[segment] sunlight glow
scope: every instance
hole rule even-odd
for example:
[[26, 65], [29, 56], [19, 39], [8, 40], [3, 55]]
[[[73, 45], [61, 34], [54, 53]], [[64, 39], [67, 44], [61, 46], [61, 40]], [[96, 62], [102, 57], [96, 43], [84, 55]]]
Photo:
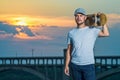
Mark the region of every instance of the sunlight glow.
[[69, 17], [57, 17], [43, 16], [33, 16], [19, 15], [0, 15], [0, 21], [2, 21], [10, 25], [21, 26], [30, 26], [28, 27], [33, 26], [39, 26], [43, 25], [48, 26], [54, 26], [65, 27], [69, 27], [74, 26], [74, 19]]
[[16, 23], [16, 25], [25, 26], [27, 26], [27, 23], [23, 21], [20, 21]]
[[28, 26], [27, 19], [28, 18], [23, 17], [19, 17], [17, 18], [13, 18], [13, 24], [12, 22], [13, 25], [22, 26]]

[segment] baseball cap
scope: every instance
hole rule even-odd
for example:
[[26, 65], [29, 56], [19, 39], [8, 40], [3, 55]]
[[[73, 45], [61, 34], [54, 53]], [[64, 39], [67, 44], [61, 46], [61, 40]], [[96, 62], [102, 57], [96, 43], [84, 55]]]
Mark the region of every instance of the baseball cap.
[[74, 17], [76, 14], [81, 14], [86, 15], [86, 11], [82, 8], [77, 8], [74, 13]]

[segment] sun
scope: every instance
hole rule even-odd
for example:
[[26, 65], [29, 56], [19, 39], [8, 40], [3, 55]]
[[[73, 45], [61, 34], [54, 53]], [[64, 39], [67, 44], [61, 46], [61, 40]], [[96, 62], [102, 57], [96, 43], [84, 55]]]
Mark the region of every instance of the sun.
[[29, 24], [28, 23], [28, 19], [24, 17], [18, 17], [13, 19], [13, 24], [12, 22], [13, 25], [22, 26], [28, 26]]
[[22, 26], [27, 26], [27, 23], [24, 21], [19, 21], [15, 23], [17, 24], [15, 25]]

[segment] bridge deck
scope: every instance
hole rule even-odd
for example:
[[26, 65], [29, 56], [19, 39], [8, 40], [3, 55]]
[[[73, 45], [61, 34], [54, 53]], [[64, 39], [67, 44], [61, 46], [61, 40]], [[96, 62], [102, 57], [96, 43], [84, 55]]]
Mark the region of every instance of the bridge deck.
[[[62, 57], [0, 57], [0, 69], [2, 69], [6, 67], [7, 69], [9, 65], [9, 68], [14, 67], [26, 67], [30, 68], [30, 67], [35, 70], [37, 71], [37, 70], [41, 72], [43, 74], [49, 78], [52, 78], [52, 80], [56, 80], [58, 76], [59, 76], [60, 80], [64, 80], [66, 78], [63, 71], [64, 67], [64, 59], [66, 58]], [[110, 69], [119, 68], [120, 66], [120, 56], [96, 56], [95, 59], [95, 63], [96, 73], [98, 78], [97, 79], [101, 78], [100, 75], [104, 76], [102, 75], [104, 74], [100, 74], [108, 70], [109, 71]], [[55, 77], [53, 78], [48, 74], [51, 74], [51, 75]], [[108, 72], [107, 73], [103, 73], [105, 74], [104, 77], [105, 77]], [[52, 71], [52, 75], [50, 72]], [[62, 74], [64, 75], [59, 75], [61, 74]], [[57, 73], [58, 72], [60, 73]]]

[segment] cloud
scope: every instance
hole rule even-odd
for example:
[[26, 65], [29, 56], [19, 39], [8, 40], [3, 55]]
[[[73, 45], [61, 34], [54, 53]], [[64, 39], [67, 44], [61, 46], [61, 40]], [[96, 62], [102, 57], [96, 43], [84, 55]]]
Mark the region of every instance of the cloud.
[[3, 39], [10, 38], [10, 37], [16, 40], [20, 39], [21, 40], [52, 40], [53, 38], [46, 35], [38, 34], [37, 33], [37, 32], [33, 30], [32, 32], [32, 29], [26, 26], [12, 26], [7, 24], [3, 24], [1, 21], [0, 26], [0, 35], [1, 39]]
[[120, 23], [120, 14], [116, 14], [112, 13], [114, 14], [107, 14], [108, 22], [108, 23], [110, 26], [111, 27], [115, 27], [113, 25]]
[[[34, 21], [33, 22], [34, 24], [35, 25], [27, 26], [18, 26], [6, 24], [3, 23], [7, 23], [4, 21], [9, 18], [6, 18], [8, 17], [13, 20], [17, 18], [15, 17], [19, 17], [17, 15], [15, 16], [11, 15], [7, 15], [7, 17], [4, 15], [5, 16], [0, 16], [1, 17], [2, 17], [1, 20], [4, 19], [3, 22], [0, 23], [0, 31], [4, 31], [6, 33], [2, 34], [0, 33], [2, 38], [6, 38], [9, 37], [19, 40], [17, 39], [23, 40], [21, 39], [26, 40], [52, 40], [60, 36], [57, 35], [60, 35], [64, 30], [59, 30], [61, 29], [70, 28], [73, 26], [74, 26], [74, 19], [73, 19], [70, 17], [48, 17], [32, 16], [28, 17], [28, 16], [25, 18], [23, 19], [29, 19], [30, 21]], [[106, 14], [108, 18], [108, 23], [110, 27], [115, 27], [112, 25], [118, 25], [120, 22], [119, 23], [120, 19], [120, 15], [118, 14]], [[38, 23], [36, 25], [34, 22]], [[20, 14], [19, 16], [21, 17]], [[63, 31], [61, 32], [59, 31]]]
[[13, 34], [0, 34], [0, 40], [3, 39], [7, 39], [12, 38]]
[[0, 40], [3, 39], [8, 39], [12, 38], [13, 34], [11, 33], [12, 34], [7, 33], [4, 31], [0, 31]]
[[52, 38], [42, 35], [30, 36], [29, 36], [26, 34], [22, 32], [17, 33], [19, 34], [14, 35], [14, 38], [18, 39], [27, 40], [52, 40]]
[[24, 22], [25, 25], [32, 26], [37, 26], [35, 25], [40, 26], [42, 25], [40, 24], [43, 24], [49, 26], [54, 26], [65, 27], [74, 26], [75, 24], [74, 18], [65, 16], [56, 17], [46, 16], [35, 16], [21, 15], [0, 15], [0, 21], [2, 21], [11, 25], [18, 25], [18, 23], [22, 23], [23, 24]]
[[[44, 26], [44, 27], [48, 26], [52, 26], [53, 28], [53, 26], [64, 27], [71, 27], [76, 26], [74, 19], [74, 16], [62, 16], [58, 17], [44, 16], [35, 16], [21, 15], [0, 15], [0, 21], [4, 21], [2, 22], [7, 23], [12, 25], [16, 25], [17, 23], [15, 22], [24, 21], [25, 25], [26, 23], [28, 27], [29, 25], [29, 28], [32, 28], [34, 26], [34, 31], [35, 29], [36, 28], [37, 31], [39, 25], [40, 26]], [[111, 14], [106, 14], [108, 19], [108, 25], [109, 23], [111, 27], [113, 24], [119, 23], [120, 19], [120, 14], [110, 13]], [[36, 25], [38, 27], [35, 27]], [[32, 27], [30, 27], [31, 25]]]

